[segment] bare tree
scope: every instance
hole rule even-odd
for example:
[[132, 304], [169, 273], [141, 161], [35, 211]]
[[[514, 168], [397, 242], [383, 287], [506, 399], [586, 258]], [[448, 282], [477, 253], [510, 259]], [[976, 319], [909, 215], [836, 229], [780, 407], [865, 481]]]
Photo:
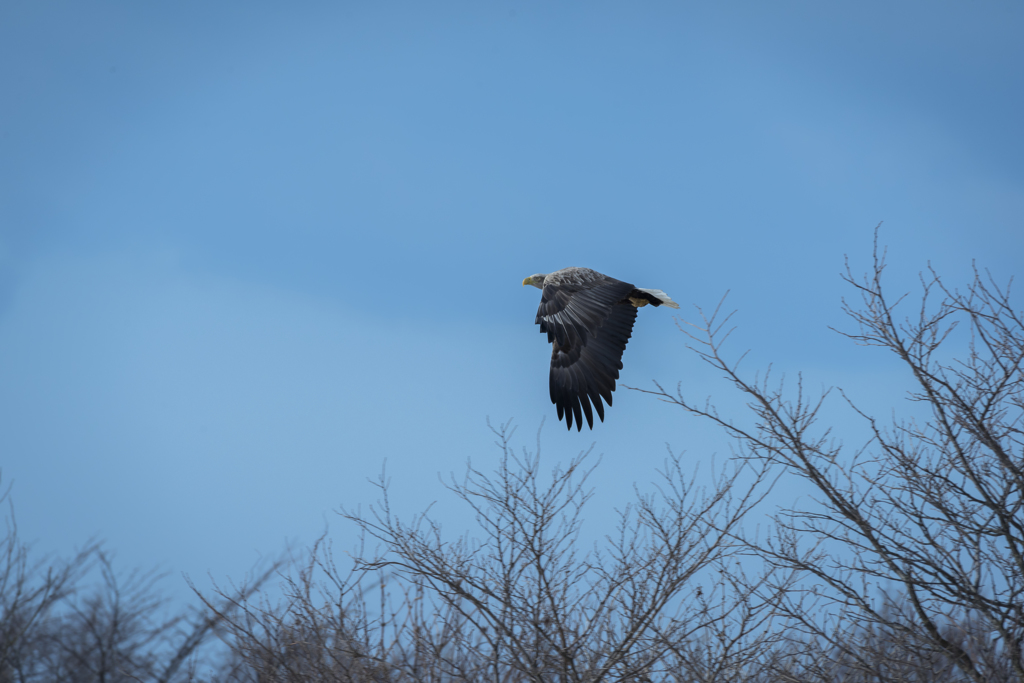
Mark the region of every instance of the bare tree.
[[167, 615], [166, 602], [156, 589], [157, 574], [135, 572], [119, 577], [107, 552], [98, 549], [94, 557], [100, 576], [99, 586], [69, 594], [47, 622], [45, 631], [39, 634], [34, 653], [40, 673], [65, 681], [122, 681], [155, 679], [177, 624], [182, 620], [179, 615]]
[[384, 506], [367, 517], [350, 514], [371, 537], [384, 542], [380, 554], [358, 549], [356, 567], [339, 570], [329, 544], [323, 539], [312, 549], [303, 568], [284, 578], [281, 598], [262, 596], [232, 603], [226, 590], [218, 597], [232, 612], [221, 616], [231, 656], [220, 679], [233, 682], [386, 681], [445, 682], [583, 680], [724, 682], [746, 680], [765, 670], [766, 654], [780, 635], [770, 625], [770, 610], [758, 594], [766, 590], [765, 578], [734, 580], [737, 542], [729, 537], [743, 512], [755, 502], [756, 475], [746, 482], [742, 496], [730, 497], [738, 472], [716, 481], [712, 492], [701, 496], [682, 475], [678, 458], [669, 457], [659, 497], [641, 495], [600, 551], [583, 552], [579, 539], [581, 516], [589, 495], [584, 454], [542, 482], [538, 457], [511, 452], [508, 428], [498, 431], [503, 458], [493, 476], [470, 469], [464, 481], [449, 485], [475, 511], [485, 539], [444, 541], [439, 525], [423, 515], [406, 527], [391, 516], [386, 479], [380, 478]]
[[[923, 290], [919, 304], [889, 297], [883, 286], [885, 254], [876, 245], [872, 269], [864, 278], [844, 275], [860, 296], [859, 304], [843, 304], [858, 329], [845, 335], [861, 345], [881, 347], [898, 357], [913, 383], [910, 400], [927, 408], [925, 419], [895, 419], [887, 426], [847, 401], [874, 434], [868, 445], [852, 453], [819, 423], [820, 408], [830, 392], [809, 399], [800, 378], [793, 392], [766, 374], [749, 379], [723, 353], [730, 317], [716, 310], [689, 333], [701, 358], [724, 374], [751, 406], [751, 420], [736, 420], [723, 416], [708, 402], [699, 403], [658, 386], [654, 394], [721, 425], [739, 441], [743, 459], [776, 466], [810, 484], [817, 493], [816, 506], [788, 509], [775, 516], [775, 533], [755, 550], [771, 564], [804, 575], [801, 588], [787, 591], [777, 607], [804, 636], [803, 648], [790, 644], [788, 666], [777, 661], [781, 680], [966, 680], [991, 683], [1024, 680], [1024, 455], [1021, 442], [1024, 423], [1024, 322], [1011, 303], [1010, 292], [979, 271], [965, 290], [949, 289], [932, 269], [921, 280]], [[913, 677], [907, 673], [910, 659], [921, 665]], [[905, 318], [898, 308], [913, 305]]]
[[[669, 455], [656, 494], [638, 494], [635, 502], [621, 513], [617, 528], [595, 550], [587, 551], [579, 545], [584, 509], [591, 495], [586, 483], [593, 469], [585, 452], [551, 473], [549, 482], [542, 477], [539, 452], [517, 454], [509, 444], [513, 431], [507, 424], [495, 430], [502, 457], [493, 475], [470, 466], [462, 482], [452, 479], [447, 488], [472, 509], [484, 538], [445, 539], [440, 524], [424, 513], [406, 525], [392, 514], [386, 478], [379, 481], [383, 501], [367, 515], [343, 512], [382, 546], [382, 553], [358, 559], [361, 569], [393, 571], [443, 608], [449, 633], [432, 647], [472, 653], [487, 666], [467, 678], [456, 657], [441, 656], [449, 675], [460, 680], [601, 681], [649, 680], [662, 674], [670, 657], [683, 658], [684, 642], [734, 615], [741, 606], [748, 608], [747, 622], [752, 630], [760, 627], [768, 616], [754, 591], [723, 595], [717, 609], [710, 609], [694, 579], [729, 559], [738, 546], [734, 538], [741, 518], [762, 496], [763, 470], [745, 465], [715, 477], [707, 490], [700, 489], [684, 474], [679, 457]], [[737, 662], [749, 654], [736, 650], [728, 653]], [[742, 487], [737, 485], [741, 470], [751, 473]]]
[[[30, 559], [29, 549], [20, 541], [12, 505], [6, 520], [7, 532], [0, 540], [0, 682], [28, 680], [35, 669], [35, 660], [31, 653], [54, 608], [72, 594], [78, 582], [90, 570], [97, 548], [96, 544], [90, 543], [69, 560], [63, 561], [45, 558], [35, 561]], [[0, 504], [10, 503], [8, 489], [0, 495]]]
[[[111, 556], [97, 543], [91, 543], [66, 561], [52, 557], [31, 561], [29, 548], [19, 540], [13, 507], [7, 519], [7, 533], [0, 541], [0, 683], [50, 681], [114, 683], [132, 681], [163, 683], [195, 679], [189, 667], [229, 609], [226, 605], [215, 611], [193, 611], [171, 608], [158, 589], [159, 574], [135, 572], [123, 574], [115, 570]], [[258, 577], [246, 590], [256, 590], [269, 576], [269, 572]], [[247, 597], [248, 592], [230, 596], [236, 602]], [[6, 491], [0, 501], [7, 499]]]
[[[215, 589], [216, 600], [196, 592], [223, 627], [222, 637], [230, 652], [216, 680], [234, 683], [309, 682], [347, 681], [357, 682], [391, 680], [390, 652], [399, 644], [386, 639], [394, 634], [404, 635], [402, 626], [389, 626], [387, 606], [392, 599], [390, 588], [384, 584], [365, 588], [351, 570], [342, 571], [335, 565], [330, 544], [322, 537], [309, 552], [307, 560], [297, 573], [281, 574], [282, 584], [279, 598], [245, 588]], [[374, 609], [366, 603], [373, 598], [374, 587], [381, 602], [381, 611], [372, 617]]]

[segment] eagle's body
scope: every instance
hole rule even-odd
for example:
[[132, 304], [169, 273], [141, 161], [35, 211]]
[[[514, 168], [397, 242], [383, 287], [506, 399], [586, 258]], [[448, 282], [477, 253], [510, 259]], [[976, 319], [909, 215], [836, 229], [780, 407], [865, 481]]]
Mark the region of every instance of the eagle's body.
[[622, 367], [621, 358], [630, 337], [638, 308], [648, 304], [678, 308], [677, 304], [660, 290], [638, 288], [587, 268], [567, 268], [548, 274], [535, 274], [522, 282], [542, 289], [543, 293], [536, 319], [542, 333], [546, 333], [553, 347], [549, 381], [551, 401], [556, 405], [559, 419], [564, 417], [570, 430], [574, 417], [579, 431], [585, 414], [589, 426], [593, 428], [592, 404], [602, 422], [604, 418], [602, 398], [611, 406], [613, 392]]

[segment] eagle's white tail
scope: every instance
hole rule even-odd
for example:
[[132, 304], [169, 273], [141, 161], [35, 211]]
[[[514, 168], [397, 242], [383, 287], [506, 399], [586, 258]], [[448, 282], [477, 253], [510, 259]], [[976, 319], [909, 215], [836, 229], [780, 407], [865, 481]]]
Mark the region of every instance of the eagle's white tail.
[[658, 299], [662, 304], [674, 309], [679, 309], [679, 305], [675, 302], [666, 294], [661, 290], [657, 289], [637, 288], [638, 290], [649, 294]]

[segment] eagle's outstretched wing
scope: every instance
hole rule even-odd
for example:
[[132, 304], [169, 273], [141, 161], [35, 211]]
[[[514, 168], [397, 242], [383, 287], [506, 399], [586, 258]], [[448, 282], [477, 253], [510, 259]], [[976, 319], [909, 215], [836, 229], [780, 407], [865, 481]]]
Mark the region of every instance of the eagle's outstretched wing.
[[611, 406], [612, 396], [622, 365], [621, 358], [630, 337], [638, 309], [627, 297], [636, 290], [634, 286], [588, 269], [575, 268], [553, 274], [544, 281], [543, 293], [536, 320], [553, 346], [549, 380], [551, 401], [556, 405], [559, 419], [564, 417], [570, 430], [575, 417], [578, 431], [582, 429], [584, 414], [591, 429], [593, 425], [592, 403], [602, 421], [604, 417], [602, 398]]

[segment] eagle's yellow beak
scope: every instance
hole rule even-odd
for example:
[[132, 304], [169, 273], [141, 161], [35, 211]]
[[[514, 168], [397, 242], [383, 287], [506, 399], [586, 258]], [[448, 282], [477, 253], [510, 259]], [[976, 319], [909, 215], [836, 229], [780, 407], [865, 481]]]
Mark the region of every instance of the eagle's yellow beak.
[[524, 286], [528, 284], [531, 284], [531, 277], [528, 277], [523, 280], [522, 285]]

